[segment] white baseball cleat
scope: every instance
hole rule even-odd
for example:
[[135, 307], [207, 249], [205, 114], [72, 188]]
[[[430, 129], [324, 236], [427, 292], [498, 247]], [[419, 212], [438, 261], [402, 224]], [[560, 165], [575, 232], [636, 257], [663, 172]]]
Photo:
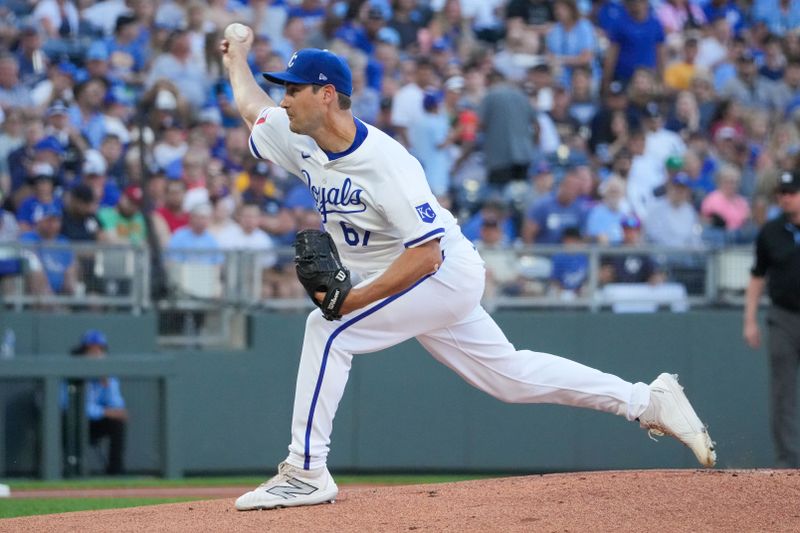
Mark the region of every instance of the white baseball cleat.
[[662, 372], [650, 385], [650, 404], [638, 419], [642, 428], [647, 429], [649, 434], [668, 435], [677, 439], [691, 449], [700, 463], [706, 467], [713, 467], [716, 461], [715, 444], [711, 439], [706, 428], [693, 409], [677, 380], [677, 376]]
[[254, 490], [248, 492], [238, 498], [235, 503], [236, 509], [240, 511], [311, 505], [333, 502], [338, 494], [338, 488], [326, 467], [310, 470], [304, 470], [283, 462], [278, 466], [278, 474]]

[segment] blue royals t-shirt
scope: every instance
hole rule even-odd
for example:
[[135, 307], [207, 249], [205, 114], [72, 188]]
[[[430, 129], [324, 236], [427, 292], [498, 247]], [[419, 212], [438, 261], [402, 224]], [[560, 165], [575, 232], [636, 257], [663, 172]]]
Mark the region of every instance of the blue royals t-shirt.
[[[65, 275], [66, 271], [72, 264], [74, 260], [74, 255], [68, 248], [49, 248], [45, 247], [36, 250], [36, 254], [42, 264], [43, 269], [49, 283], [50, 287], [54, 293], [61, 293], [64, 287]], [[19, 241], [23, 243], [46, 244], [68, 244], [69, 240], [60, 235], [52, 240], [44, 241], [38, 233], [33, 231], [22, 234]]]
[[563, 205], [556, 199], [555, 194], [551, 193], [533, 204], [528, 210], [527, 217], [538, 225], [539, 230], [535, 242], [542, 244], [560, 244], [564, 230], [571, 227], [583, 228], [588, 209], [586, 202], [580, 198], [567, 205]]

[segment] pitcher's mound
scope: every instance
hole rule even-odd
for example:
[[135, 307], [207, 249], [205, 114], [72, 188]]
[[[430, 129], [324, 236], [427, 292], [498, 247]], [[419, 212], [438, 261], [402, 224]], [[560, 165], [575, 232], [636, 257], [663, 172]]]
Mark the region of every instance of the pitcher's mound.
[[800, 496], [800, 471], [790, 470], [650, 470], [538, 475], [454, 483], [389, 487], [342, 487], [336, 503], [311, 507], [245, 512], [234, 511], [232, 499], [162, 505], [136, 508], [19, 518], [0, 521], [0, 530], [15, 532], [71, 531], [106, 533], [111, 532], [234, 532], [253, 531], [308, 532], [447, 531], [460, 532], [559, 531], [667, 532], [712, 531], [800, 531], [800, 508], [795, 504]]

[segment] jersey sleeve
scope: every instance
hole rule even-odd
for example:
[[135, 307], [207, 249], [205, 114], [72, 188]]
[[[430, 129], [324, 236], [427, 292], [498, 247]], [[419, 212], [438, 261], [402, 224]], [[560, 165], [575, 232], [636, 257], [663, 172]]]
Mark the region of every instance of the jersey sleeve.
[[394, 175], [386, 182], [386, 187], [380, 207], [386, 217], [394, 226], [402, 240], [405, 248], [412, 248], [443, 236], [445, 231], [441, 209], [428, 184], [421, 166], [416, 159], [409, 157], [409, 164], [397, 165], [403, 169], [392, 172]]
[[285, 110], [279, 107], [267, 107], [260, 112], [252, 128], [249, 140], [249, 147], [253, 156], [259, 159], [268, 160], [282, 167], [293, 174], [299, 174], [300, 170], [292, 147], [291, 138], [292, 134], [289, 128], [289, 120]]

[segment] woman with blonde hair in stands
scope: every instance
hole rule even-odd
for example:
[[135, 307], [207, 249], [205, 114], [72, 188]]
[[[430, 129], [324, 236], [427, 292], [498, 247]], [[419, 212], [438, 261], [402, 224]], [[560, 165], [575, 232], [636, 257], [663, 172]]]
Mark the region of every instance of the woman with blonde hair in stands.
[[699, 131], [700, 127], [700, 113], [697, 100], [692, 92], [688, 91], [681, 91], [676, 97], [675, 104], [665, 125], [666, 129], [676, 132], [682, 137], [684, 141], [687, 141], [692, 133]]
[[743, 231], [751, 216], [751, 210], [747, 199], [739, 193], [739, 187], [741, 180], [741, 173], [735, 166], [726, 164], [718, 170], [716, 178], [717, 188], [706, 196], [702, 202], [700, 211], [702, 220], [708, 231], [717, 238], [721, 238], [723, 244], [742, 241]]
[[794, 162], [794, 157], [800, 150], [800, 132], [794, 122], [784, 122], [776, 125], [768, 144], [765, 156], [767, 160], [763, 162], [766, 167], [770, 166], [785, 169], [791, 169]]

